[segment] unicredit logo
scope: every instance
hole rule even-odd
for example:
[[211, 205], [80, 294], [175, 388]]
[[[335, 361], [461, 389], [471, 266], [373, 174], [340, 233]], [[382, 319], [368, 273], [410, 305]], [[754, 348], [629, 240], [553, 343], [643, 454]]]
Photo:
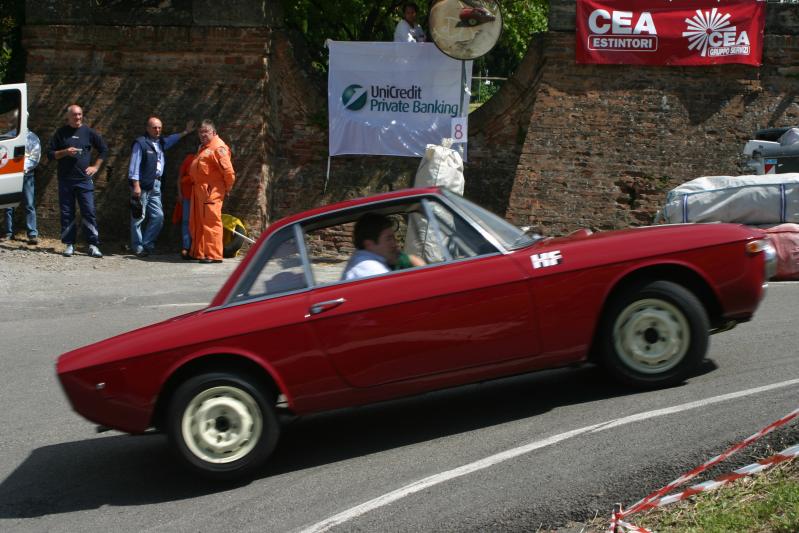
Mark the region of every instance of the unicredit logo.
[[342, 94], [342, 102], [345, 108], [349, 110], [356, 111], [362, 109], [365, 105], [367, 101], [367, 92], [361, 85], [354, 84], [347, 87]]

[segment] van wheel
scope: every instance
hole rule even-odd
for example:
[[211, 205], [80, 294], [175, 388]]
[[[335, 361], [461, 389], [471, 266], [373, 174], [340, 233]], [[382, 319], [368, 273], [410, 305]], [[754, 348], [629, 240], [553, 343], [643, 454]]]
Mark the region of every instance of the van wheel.
[[203, 374], [190, 378], [178, 387], [171, 400], [167, 416], [167, 432], [171, 448], [183, 464], [191, 470], [206, 477], [218, 480], [232, 480], [250, 476], [268, 459], [276, 445], [280, 430], [274, 409], [261, 388], [248, 379], [238, 375], [222, 372]]
[[704, 307], [694, 294], [680, 285], [666, 281], [654, 281], [632, 288], [615, 299], [611, 304], [601, 326], [600, 358], [605, 369], [622, 382], [640, 388], [653, 388], [673, 385], [681, 382], [695, 371], [706, 355], [709, 343], [709, 321]]

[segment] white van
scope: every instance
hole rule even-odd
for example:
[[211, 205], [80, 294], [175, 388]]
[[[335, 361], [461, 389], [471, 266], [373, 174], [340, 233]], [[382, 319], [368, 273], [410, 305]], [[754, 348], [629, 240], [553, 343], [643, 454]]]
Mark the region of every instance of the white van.
[[0, 208], [17, 206], [22, 198], [22, 191], [25, 156], [25, 148], [27, 136], [27, 99], [26, 84], [18, 84], [0, 85]]
[[758, 175], [769, 174], [799, 173], [799, 126], [788, 126], [758, 130], [755, 135], [755, 139], [747, 141], [743, 151], [745, 173], [749, 173]]

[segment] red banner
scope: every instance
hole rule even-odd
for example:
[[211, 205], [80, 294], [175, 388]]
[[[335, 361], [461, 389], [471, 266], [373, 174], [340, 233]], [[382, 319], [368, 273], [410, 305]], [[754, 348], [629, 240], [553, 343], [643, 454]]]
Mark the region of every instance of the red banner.
[[576, 25], [576, 62], [587, 64], [618, 64], [695, 66], [737, 63], [759, 66], [762, 60], [763, 34], [765, 19], [765, 1], [759, 0], [577, 0]]

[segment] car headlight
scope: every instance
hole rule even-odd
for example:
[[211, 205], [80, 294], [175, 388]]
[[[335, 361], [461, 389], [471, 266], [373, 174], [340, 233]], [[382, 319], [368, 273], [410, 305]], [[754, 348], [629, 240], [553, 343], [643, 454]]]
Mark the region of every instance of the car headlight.
[[749, 241], [746, 245], [747, 252], [752, 255], [763, 253], [765, 261], [765, 279], [767, 280], [772, 278], [777, 273], [777, 253], [775, 248], [770, 239], [766, 238]]

